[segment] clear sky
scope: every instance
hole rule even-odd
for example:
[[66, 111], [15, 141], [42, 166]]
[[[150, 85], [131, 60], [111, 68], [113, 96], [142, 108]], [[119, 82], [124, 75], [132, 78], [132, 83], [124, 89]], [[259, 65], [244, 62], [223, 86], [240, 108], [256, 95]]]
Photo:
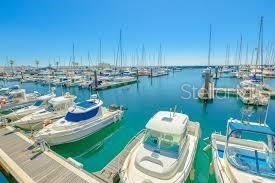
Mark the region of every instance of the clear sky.
[[157, 52], [161, 43], [166, 65], [194, 65], [207, 64], [209, 29], [209, 24], [212, 24], [213, 37], [212, 44], [212, 63], [224, 64], [226, 44], [230, 44], [232, 63], [235, 56], [236, 45], [242, 34], [245, 48], [248, 42], [250, 50], [257, 45], [257, 36], [259, 28], [260, 16], [264, 16], [264, 37], [265, 43], [275, 40], [275, 0], [269, 0], [144, 0], [19, 0], [1, 0], [0, 5], [0, 52], [1, 66], [6, 62], [6, 58], [15, 60], [17, 65], [34, 65], [34, 60], [38, 59], [42, 65], [47, 65], [60, 57], [62, 65], [69, 62], [72, 52], [72, 46], [74, 42], [76, 60], [80, 63], [81, 55], [83, 63], [87, 62], [87, 52], [91, 52], [92, 64], [98, 58], [99, 48], [99, 39], [102, 39], [102, 52], [104, 61], [113, 63], [114, 51], [117, 50], [120, 28], [122, 32], [122, 45], [125, 56], [125, 64], [133, 64], [132, 58], [135, 58], [138, 52], [140, 56], [143, 43], [149, 64], [156, 64]]

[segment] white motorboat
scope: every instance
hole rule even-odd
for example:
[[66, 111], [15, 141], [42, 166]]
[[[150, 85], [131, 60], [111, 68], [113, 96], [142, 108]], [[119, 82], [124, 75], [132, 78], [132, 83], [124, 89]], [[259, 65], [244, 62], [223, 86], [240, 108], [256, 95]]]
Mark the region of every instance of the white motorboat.
[[52, 93], [38, 97], [36, 101], [33, 105], [22, 108], [15, 111], [4, 116], [4, 118], [8, 120], [9, 122], [21, 119], [23, 117], [38, 111], [45, 108], [49, 106], [49, 105], [48, 101], [56, 96], [54, 93]]
[[262, 106], [268, 105], [271, 95], [270, 92], [267, 87], [260, 83], [256, 83], [250, 80], [246, 80], [241, 82], [237, 89], [237, 93], [239, 97], [244, 104], [253, 105], [264, 105]]
[[40, 110], [36, 112], [26, 116], [18, 120], [11, 123], [11, 125], [19, 127], [23, 129], [29, 130], [33, 130], [40, 129], [43, 127], [43, 123], [48, 123], [54, 120], [56, 120], [65, 116], [69, 108], [70, 107], [74, 105], [74, 101], [76, 98], [76, 96], [71, 95], [67, 93], [63, 96], [56, 97], [49, 100], [49, 104], [50, 104], [47, 108], [43, 109]]
[[200, 134], [200, 125], [196, 122], [190, 122], [188, 116], [184, 114], [174, 112], [160, 111], [153, 116], [146, 125], [146, 131], [144, 137], [136, 144], [127, 157], [121, 169], [120, 176], [121, 182], [128, 183], [154, 182], [163, 183], [167, 183], [171, 182], [176, 183], [183, 183], [187, 178], [192, 168], [196, 152], [198, 141]]
[[118, 109], [113, 110], [102, 107], [103, 103], [100, 99], [98, 99], [96, 95], [92, 95], [92, 98], [86, 101], [80, 103], [75, 106], [71, 107], [65, 117], [60, 119], [57, 121], [50, 124], [38, 132], [35, 136], [36, 139], [42, 139], [46, 141], [50, 145], [55, 145], [73, 142], [84, 138], [119, 120], [122, 118], [123, 112], [122, 110]]
[[25, 89], [22, 89], [18, 88], [20, 89], [15, 89], [9, 92], [8, 96], [1, 96], [0, 99], [0, 112], [5, 112], [14, 110], [31, 105], [35, 102], [37, 98], [40, 94], [37, 92], [27, 94]]
[[218, 183], [274, 183], [275, 177], [275, 133], [267, 126], [269, 125], [233, 119], [228, 119], [226, 136], [215, 133], [212, 134], [212, 152], [213, 160], [212, 164], [215, 171], [216, 179]]

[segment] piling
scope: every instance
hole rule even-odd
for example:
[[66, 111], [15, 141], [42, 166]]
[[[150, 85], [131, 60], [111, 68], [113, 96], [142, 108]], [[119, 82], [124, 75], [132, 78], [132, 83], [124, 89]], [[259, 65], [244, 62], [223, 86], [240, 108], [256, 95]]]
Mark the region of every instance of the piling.
[[95, 87], [96, 91], [98, 87], [98, 82], [96, 69], [94, 72], [94, 77]]

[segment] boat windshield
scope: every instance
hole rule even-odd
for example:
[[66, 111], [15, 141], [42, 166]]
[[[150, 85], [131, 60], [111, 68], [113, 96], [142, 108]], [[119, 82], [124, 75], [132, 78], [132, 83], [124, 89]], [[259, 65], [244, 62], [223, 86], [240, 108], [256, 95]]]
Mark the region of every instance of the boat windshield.
[[144, 141], [144, 145], [152, 148], [159, 151], [165, 151], [171, 153], [178, 154], [179, 152], [180, 141], [180, 137], [174, 136], [176, 135], [164, 134], [150, 130], [147, 130]]
[[54, 109], [53, 105], [49, 105], [46, 110], [46, 111], [51, 112], [55, 111], [54, 110]]
[[[226, 155], [228, 162], [236, 168], [243, 171], [265, 177], [271, 178], [275, 178], [275, 136], [268, 136], [267, 140], [265, 140], [257, 134], [257, 138], [254, 133], [254, 136], [258, 141], [245, 140], [241, 139], [241, 141], [243, 140], [242, 144], [229, 143], [226, 151]], [[244, 134], [237, 133], [234, 137], [243, 138]], [[246, 137], [252, 135], [252, 134], [244, 136]], [[267, 145], [264, 141], [268, 142]]]
[[38, 100], [32, 105], [37, 106], [41, 106], [43, 102], [42, 100]]

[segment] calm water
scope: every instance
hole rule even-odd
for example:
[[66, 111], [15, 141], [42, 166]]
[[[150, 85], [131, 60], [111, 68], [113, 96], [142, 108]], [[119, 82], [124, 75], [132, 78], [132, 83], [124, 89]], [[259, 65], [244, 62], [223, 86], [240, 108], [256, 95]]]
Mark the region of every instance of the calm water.
[[[183, 88], [192, 91], [188, 86], [200, 87], [203, 83], [200, 69], [186, 69], [181, 72], [170, 73], [170, 75], [151, 79], [146, 77], [140, 78], [140, 83], [99, 92], [100, 96], [104, 102], [106, 106], [114, 103], [125, 106], [129, 109], [125, 113], [123, 120], [106, 128], [99, 132], [81, 141], [69, 144], [56, 146], [52, 148], [56, 152], [65, 157], [71, 157], [82, 163], [87, 171], [91, 172], [100, 170], [102, 168], [117, 155], [134, 135], [143, 129], [150, 117], [160, 110], [169, 110], [176, 105], [178, 112], [182, 112], [188, 114], [191, 120], [200, 122], [201, 126], [202, 136], [200, 140], [195, 163], [195, 182], [215, 182], [214, 177], [209, 175], [209, 165], [211, 161], [211, 157], [210, 153], [206, 153], [202, 150], [205, 146], [202, 139], [210, 136], [212, 132], [217, 131], [225, 132], [226, 122], [229, 117], [238, 118], [242, 117], [240, 111], [245, 107], [237, 98], [233, 97], [222, 99], [216, 99], [211, 103], [207, 104], [199, 102], [197, 98], [184, 99], [189, 95], [181, 89]], [[77, 102], [87, 99], [91, 92], [87, 89], [82, 89], [75, 87], [67, 90], [64, 89], [63, 92], [68, 91], [78, 96]], [[234, 87], [239, 83], [239, 79], [229, 78], [221, 78], [215, 83], [219, 87]], [[36, 90], [43, 93], [48, 92], [48, 86], [43, 86], [39, 84], [27, 83], [22, 85], [29, 91]], [[272, 114], [275, 109], [275, 100], [270, 103], [268, 119], [268, 123], [275, 131], [275, 116]], [[263, 119], [265, 114], [265, 108], [257, 108], [252, 117], [254, 120]], [[271, 86], [275, 87], [275, 80], [266, 80]], [[62, 94], [62, 89], [57, 87], [57, 94]]]

